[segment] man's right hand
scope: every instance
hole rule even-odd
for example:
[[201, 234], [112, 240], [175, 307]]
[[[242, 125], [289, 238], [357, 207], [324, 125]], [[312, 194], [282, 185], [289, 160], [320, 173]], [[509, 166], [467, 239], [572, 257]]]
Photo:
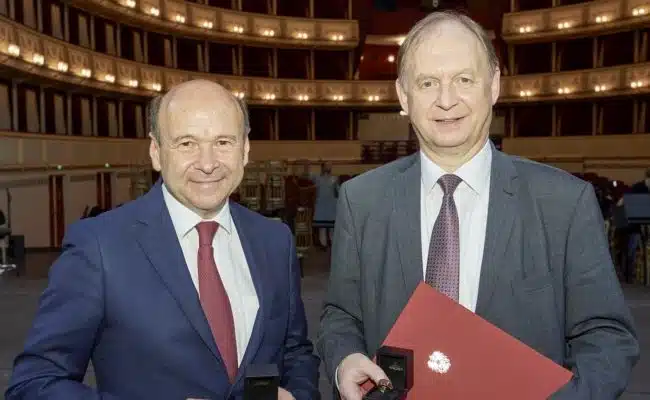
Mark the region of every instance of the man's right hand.
[[360, 353], [353, 353], [344, 358], [337, 370], [337, 380], [338, 390], [343, 400], [361, 400], [366, 391], [360, 386], [369, 379], [376, 384], [380, 381], [384, 380], [388, 381], [387, 375], [381, 368], [366, 356]]

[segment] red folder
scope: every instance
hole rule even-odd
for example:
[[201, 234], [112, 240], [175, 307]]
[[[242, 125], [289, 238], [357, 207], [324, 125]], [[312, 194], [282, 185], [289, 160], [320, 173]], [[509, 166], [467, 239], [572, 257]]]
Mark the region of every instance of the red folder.
[[474, 399], [527, 400], [546, 399], [571, 380], [572, 373], [434, 289], [425, 282], [421, 282], [384, 341], [383, 345], [412, 349], [414, 353], [414, 384], [407, 397], [408, 400], [437, 399], [453, 400], [460, 399]]

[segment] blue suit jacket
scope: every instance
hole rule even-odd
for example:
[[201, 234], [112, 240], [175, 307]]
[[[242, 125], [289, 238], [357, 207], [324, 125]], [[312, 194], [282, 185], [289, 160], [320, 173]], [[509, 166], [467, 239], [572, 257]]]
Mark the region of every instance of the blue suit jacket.
[[[307, 324], [300, 292], [300, 274], [292, 235], [287, 226], [259, 215], [233, 203], [231, 210], [251, 272], [260, 305], [250, 341], [234, 385], [229, 384], [226, 371], [195, 290], [158, 183], [144, 196], [115, 210], [72, 224], [66, 235], [62, 254], [51, 268], [48, 286], [41, 297], [39, 309], [22, 353], [17, 356], [6, 398], [10, 400], [39, 398], [56, 399], [241, 399], [246, 367], [252, 364], [277, 364], [281, 373], [281, 385], [300, 400], [318, 399], [318, 360], [307, 337]], [[96, 391], [82, 383], [90, 359], [98, 382]]]

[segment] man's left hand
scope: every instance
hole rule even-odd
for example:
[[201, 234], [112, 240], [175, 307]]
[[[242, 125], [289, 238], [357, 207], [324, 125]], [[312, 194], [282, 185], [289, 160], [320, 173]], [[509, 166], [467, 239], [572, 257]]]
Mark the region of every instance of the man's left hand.
[[282, 388], [278, 388], [278, 400], [295, 400], [295, 398], [291, 393], [286, 390]]

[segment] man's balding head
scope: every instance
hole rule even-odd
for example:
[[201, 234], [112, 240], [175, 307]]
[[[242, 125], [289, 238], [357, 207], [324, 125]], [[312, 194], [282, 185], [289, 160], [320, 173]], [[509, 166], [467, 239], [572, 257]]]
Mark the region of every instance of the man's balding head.
[[250, 133], [250, 125], [248, 108], [245, 102], [234, 95], [222, 86], [212, 81], [200, 79], [185, 82], [173, 87], [171, 90], [164, 95], [154, 97], [150, 102], [148, 120], [149, 120], [150, 134], [154, 139], [159, 141], [161, 138], [161, 117], [165, 118], [170, 105], [176, 108], [194, 108], [199, 104], [205, 105], [214, 104], [218, 104], [225, 107], [234, 106], [240, 114], [243, 122], [243, 135], [246, 136]]

